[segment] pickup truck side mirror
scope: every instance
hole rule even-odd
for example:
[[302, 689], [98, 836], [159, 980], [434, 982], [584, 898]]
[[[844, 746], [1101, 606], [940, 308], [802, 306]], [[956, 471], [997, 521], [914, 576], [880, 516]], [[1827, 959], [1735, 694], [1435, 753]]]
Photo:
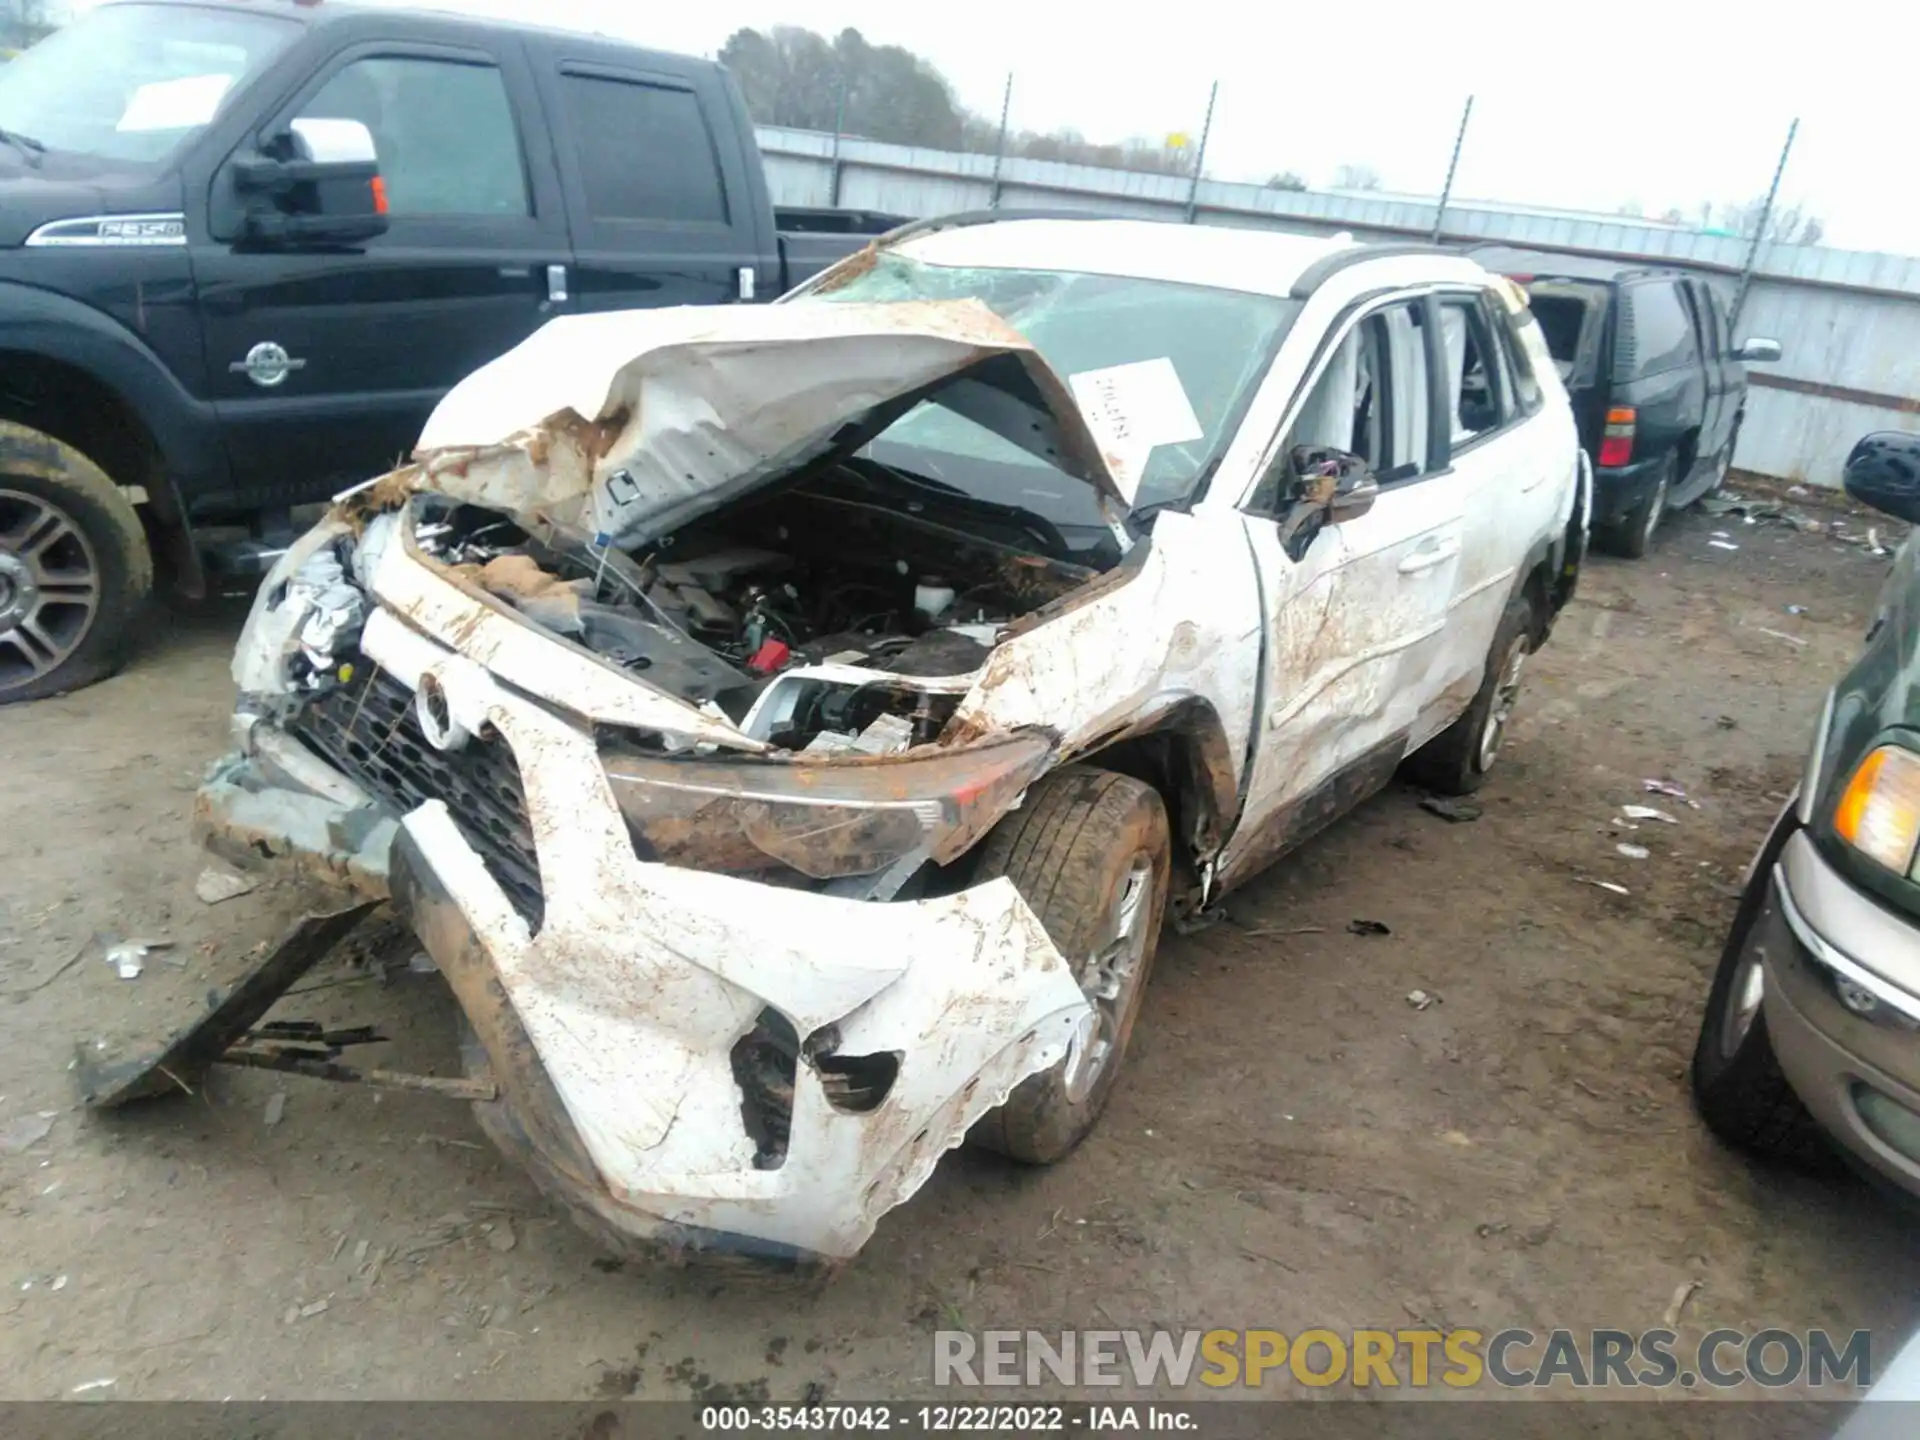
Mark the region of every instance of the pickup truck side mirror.
[[1846, 462], [1843, 473], [1844, 490], [1857, 501], [1908, 523], [1920, 523], [1920, 435], [1889, 431], [1869, 433], [1856, 444]]
[[1299, 560], [1321, 528], [1361, 517], [1370, 511], [1379, 493], [1378, 481], [1364, 458], [1332, 447], [1298, 444], [1289, 451], [1288, 466], [1291, 475], [1286, 502], [1280, 518], [1283, 546], [1291, 558]]
[[1782, 357], [1782, 345], [1775, 339], [1754, 337], [1747, 340], [1735, 349], [1734, 358], [1747, 363], [1777, 363]]
[[235, 183], [245, 202], [243, 236], [246, 242], [279, 247], [352, 245], [385, 233], [388, 227], [386, 194], [372, 134], [364, 123], [348, 119], [303, 118], [292, 121], [287, 131], [264, 142], [256, 155], [240, 159], [234, 167]]

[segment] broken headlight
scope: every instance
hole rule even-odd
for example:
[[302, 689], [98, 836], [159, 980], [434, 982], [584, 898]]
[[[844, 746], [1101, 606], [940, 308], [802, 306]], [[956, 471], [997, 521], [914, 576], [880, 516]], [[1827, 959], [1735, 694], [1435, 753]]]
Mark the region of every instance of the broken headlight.
[[1046, 764], [1053, 748], [1043, 736], [1018, 735], [970, 746], [918, 755], [817, 763], [732, 759], [684, 759], [616, 750], [602, 756], [613, 790], [643, 860], [737, 875], [787, 869], [813, 880], [889, 875], [902, 881], [927, 860], [945, 864], [962, 855], [1007, 811]]

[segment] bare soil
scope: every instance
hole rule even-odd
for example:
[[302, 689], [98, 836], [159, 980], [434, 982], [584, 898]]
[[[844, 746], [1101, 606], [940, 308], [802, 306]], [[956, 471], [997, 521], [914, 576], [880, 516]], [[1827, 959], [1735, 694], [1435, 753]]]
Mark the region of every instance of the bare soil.
[[[203, 905], [186, 824], [200, 771], [224, 747], [236, 615], [178, 622], [123, 676], [72, 696], [0, 712], [0, 1127], [55, 1111], [47, 1137], [0, 1159], [0, 1394], [52, 1398], [99, 1379], [118, 1397], [852, 1399], [924, 1392], [935, 1327], [1479, 1325], [1654, 1327], [1682, 1282], [1700, 1281], [1680, 1328], [1872, 1327], [1885, 1356], [1914, 1323], [1920, 1247], [1908, 1218], [1858, 1181], [1816, 1182], [1757, 1169], [1713, 1142], [1689, 1108], [1685, 1066], [1742, 867], [1794, 780], [1821, 693], [1854, 653], [1886, 562], [1814, 535], [1694, 514], [1675, 518], [1644, 563], [1597, 561], [1529, 678], [1510, 744], [1476, 823], [1449, 824], [1392, 789], [1233, 899], [1230, 921], [1194, 937], [1167, 936], [1126, 1070], [1100, 1131], [1063, 1164], [1041, 1171], [958, 1151], [831, 1284], [802, 1289], [708, 1271], [615, 1269], [488, 1146], [461, 1104], [247, 1072], [221, 1072], [198, 1094], [99, 1118], [76, 1108], [67, 1071], [74, 1043], [267, 936], [273, 893]], [[363, 963], [329, 962], [280, 1012], [382, 1027], [377, 1063], [454, 1071], [453, 1013], [438, 978], [405, 971], [383, 985]], [[140, 980], [115, 978], [97, 936], [171, 938]], [[1650, 801], [1674, 809], [1680, 824], [1612, 829], [1620, 804]], [[1677, 781], [1700, 808], [1643, 794], [1644, 776]], [[1348, 934], [1352, 919], [1382, 921], [1390, 935]]]

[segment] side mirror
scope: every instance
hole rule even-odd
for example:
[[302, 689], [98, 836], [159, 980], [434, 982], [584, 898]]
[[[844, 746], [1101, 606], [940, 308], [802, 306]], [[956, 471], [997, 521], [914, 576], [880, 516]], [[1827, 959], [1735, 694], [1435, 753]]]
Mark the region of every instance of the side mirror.
[[1734, 351], [1734, 358], [1749, 363], [1777, 363], [1782, 357], [1782, 345], [1775, 339], [1754, 337], [1745, 341]]
[[1851, 497], [1870, 507], [1908, 523], [1920, 523], [1920, 435], [1885, 431], [1868, 434], [1855, 445], [1844, 466], [1843, 487]]
[[1378, 496], [1378, 481], [1363, 458], [1333, 447], [1297, 444], [1288, 452], [1288, 469], [1292, 476], [1286, 512], [1281, 518], [1282, 544], [1291, 558], [1298, 561], [1323, 527], [1358, 518], [1369, 512]]
[[1289, 464], [1295, 479], [1294, 506], [1320, 511], [1328, 524], [1362, 517], [1370, 510], [1378, 494], [1378, 482], [1362, 457], [1329, 446], [1295, 445], [1289, 453]]
[[265, 142], [257, 155], [238, 161], [234, 181], [246, 200], [244, 238], [251, 243], [279, 246], [356, 244], [385, 233], [388, 227], [386, 195], [373, 138], [366, 124], [350, 119], [303, 118], [294, 120], [287, 131]]

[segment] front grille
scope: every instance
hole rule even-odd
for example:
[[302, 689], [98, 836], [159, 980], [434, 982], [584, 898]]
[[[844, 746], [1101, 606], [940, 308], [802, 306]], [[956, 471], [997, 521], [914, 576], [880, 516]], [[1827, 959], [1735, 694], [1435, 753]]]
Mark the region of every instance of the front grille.
[[499, 736], [475, 737], [455, 751], [439, 751], [426, 740], [415, 713], [413, 691], [369, 662], [359, 658], [354, 680], [330, 689], [302, 709], [290, 724], [291, 731], [323, 758], [400, 813], [406, 814], [431, 798], [445, 801], [455, 824], [518, 911], [537, 932], [543, 916], [544, 901], [520, 772], [510, 747]]

